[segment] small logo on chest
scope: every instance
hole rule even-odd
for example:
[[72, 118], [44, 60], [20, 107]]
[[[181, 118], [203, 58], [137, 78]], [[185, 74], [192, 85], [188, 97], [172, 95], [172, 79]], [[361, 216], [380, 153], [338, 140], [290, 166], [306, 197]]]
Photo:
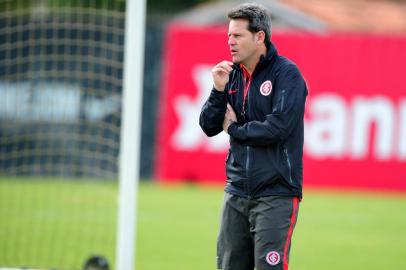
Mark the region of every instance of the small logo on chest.
[[260, 91], [263, 96], [267, 96], [271, 93], [272, 89], [272, 84], [270, 80], [266, 80], [268, 81], [263, 82], [260, 87]]

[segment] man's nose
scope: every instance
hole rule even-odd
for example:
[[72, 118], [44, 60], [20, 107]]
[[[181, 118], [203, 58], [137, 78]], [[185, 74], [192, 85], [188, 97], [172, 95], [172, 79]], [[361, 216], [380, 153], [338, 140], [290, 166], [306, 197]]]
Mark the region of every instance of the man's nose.
[[235, 45], [235, 39], [231, 37], [229, 37], [228, 41], [228, 45]]

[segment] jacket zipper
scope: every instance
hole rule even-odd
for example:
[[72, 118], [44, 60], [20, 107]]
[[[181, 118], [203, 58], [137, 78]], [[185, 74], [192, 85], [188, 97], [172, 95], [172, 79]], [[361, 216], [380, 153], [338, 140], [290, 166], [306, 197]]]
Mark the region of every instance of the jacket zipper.
[[247, 151], [246, 162], [246, 169], [245, 167], [246, 171], [246, 186], [248, 199], [251, 199], [251, 197], [249, 183], [249, 175], [250, 159], [250, 147], [248, 146], [246, 146]]
[[243, 97], [242, 110], [242, 114], [245, 120], [246, 112], [246, 108], [248, 100], [249, 92], [252, 80], [252, 75], [251, 75], [243, 68], [244, 86]]
[[287, 148], [285, 147], [283, 148], [285, 155], [289, 171], [289, 180], [292, 184], [293, 182], [292, 177], [292, 173], [291, 164]]

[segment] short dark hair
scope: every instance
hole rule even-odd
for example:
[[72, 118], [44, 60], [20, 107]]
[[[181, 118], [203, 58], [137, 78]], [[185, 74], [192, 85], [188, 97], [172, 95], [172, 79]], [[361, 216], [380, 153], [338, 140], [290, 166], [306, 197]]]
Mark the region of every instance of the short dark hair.
[[256, 33], [260, 31], [264, 31], [265, 35], [265, 43], [267, 47], [270, 43], [271, 31], [271, 18], [268, 10], [263, 6], [258, 4], [252, 3], [245, 3], [236, 7], [228, 12], [227, 16], [230, 20], [237, 19], [244, 19], [248, 21], [248, 30], [253, 33]]

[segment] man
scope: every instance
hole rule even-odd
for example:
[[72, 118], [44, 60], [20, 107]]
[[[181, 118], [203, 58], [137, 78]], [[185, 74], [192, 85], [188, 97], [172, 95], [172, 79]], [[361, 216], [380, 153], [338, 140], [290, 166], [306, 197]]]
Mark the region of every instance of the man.
[[102, 256], [90, 256], [85, 262], [83, 268], [83, 270], [109, 270], [109, 266], [108, 262], [106, 258]]
[[229, 22], [228, 41], [232, 62], [222, 61], [212, 69], [214, 86], [208, 99], [204, 105], [200, 117], [200, 125], [208, 136], [214, 136], [224, 130], [230, 137], [230, 147], [226, 162], [227, 183], [225, 189], [225, 195], [217, 247], [218, 269], [231, 270], [243, 270], [288, 269], [289, 254], [292, 234], [297, 218], [299, 201], [302, 197], [302, 166], [304, 122], [304, 111], [307, 89], [304, 79], [295, 64], [278, 54], [270, 39], [270, 17], [264, 7], [254, 4], [243, 4], [228, 13]]

